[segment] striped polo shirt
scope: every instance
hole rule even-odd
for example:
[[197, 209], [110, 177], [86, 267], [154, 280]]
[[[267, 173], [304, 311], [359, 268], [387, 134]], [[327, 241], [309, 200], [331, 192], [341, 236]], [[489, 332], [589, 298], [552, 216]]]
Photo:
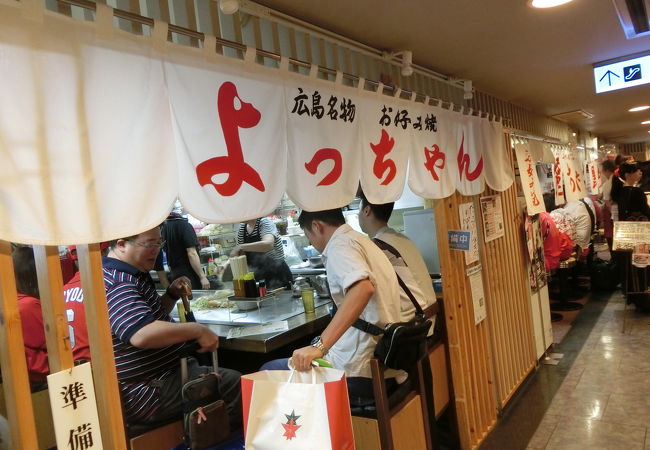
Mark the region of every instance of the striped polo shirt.
[[237, 235], [237, 244], [244, 244], [246, 235], [255, 237], [255, 241], [259, 241], [264, 235], [269, 234], [273, 235], [274, 239], [274, 245], [273, 249], [269, 250], [268, 254], [277, 260], [284, 260], [284, 252], [282, 242], [276, 227], [273, 221], [266, 217], [262, 217], [257, 219], [254, 229], [252, 233], [247, 233], [246, 228], [246, 223], [241, 223]]
[[160, 380], [168, 376], [180, 363], [179, 351], [184, 345], [183, 343], [155, 349], [143, 349], [135, 347], [130, 344], [131, 337], [144, 326], [157, 320], [173, 322], [173, 320], [164, 310], [161, 298], [157, 293], [153, 281], [148, 273], [144, 273], [129, 264], [113, 258], [105, 257], [103, 261], [104, 280], [116, 367], [125, 413], [128, 421], [141, 421], [151, 416], [161, 405], [155, 380]]

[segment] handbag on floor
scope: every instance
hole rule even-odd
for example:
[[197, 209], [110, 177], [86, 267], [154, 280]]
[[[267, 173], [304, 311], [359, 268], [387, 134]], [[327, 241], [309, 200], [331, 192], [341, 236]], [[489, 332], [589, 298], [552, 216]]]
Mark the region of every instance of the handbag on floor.
[[244, 430], [246, 449], [263, 450], [273, 450], [283, 448], [318, 450], [340, 450], [355, 449], [346, 379], [343, 371], [324, 367], [316, 367], [307, 372], [302, 372], [291, 370], [269, 370], [241, 376], [241, 381]]
[[195, 379], [187, 381], [187, 358], [181, 358], [183, 383], [182, 394], [185, 441], [186, 445], [193, 450], [199, 450], [209, 448], [226, 440], [230, 434], [229, 419], [225, 402], [221, 398], [219, 391], [219, 378], [216, 372], [216, 364], [213, 357], [213, 372], [202, 375]]

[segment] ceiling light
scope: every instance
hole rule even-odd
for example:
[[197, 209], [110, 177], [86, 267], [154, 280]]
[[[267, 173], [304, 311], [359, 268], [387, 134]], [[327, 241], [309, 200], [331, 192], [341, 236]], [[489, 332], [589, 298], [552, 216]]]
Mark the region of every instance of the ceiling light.
[[573, 0], [530, 0], [530, 5], [535, 8], [550, 8], [562, 5], [570, 2]]
[[239, 9], [239, 0], [219, 0], [219, 6], [222, 13], [229, 15], [236, 13]]
[[642, 106], [634, 107], [629, 109], [628, 111], [631, 112], [636, 112], [643, 111], [649, 109], [650, 109], [650, 106], [648, 105], [644, 105]]
[[646, 125], [650, 124], [650, 120], [645, 121], [641, 122], [642, 125]]

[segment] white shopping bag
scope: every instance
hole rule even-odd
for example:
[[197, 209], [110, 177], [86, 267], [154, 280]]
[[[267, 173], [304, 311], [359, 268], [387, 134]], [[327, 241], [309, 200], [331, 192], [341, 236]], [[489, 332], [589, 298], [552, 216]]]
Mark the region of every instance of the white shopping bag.
[[354, 443], [347, 387], [344, 372], [336, 369], [318, 367], [306, 372], [277, 370], [273, 371], [264, 371], [242, 376], [241, 380], [244, 428], [246, 448], [258, 450], [285, 448], [285, 449], [334, 450], [354, 449]]

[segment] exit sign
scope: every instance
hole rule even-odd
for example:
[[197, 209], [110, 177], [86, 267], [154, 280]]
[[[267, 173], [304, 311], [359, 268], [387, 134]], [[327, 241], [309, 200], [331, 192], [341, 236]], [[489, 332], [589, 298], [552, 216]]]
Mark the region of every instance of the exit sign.
[[650, 55], [634, 58], [596, 67], [594, 67], [595, 87], [597, 93], [601, 93], [640, 85], [650, 83]]

